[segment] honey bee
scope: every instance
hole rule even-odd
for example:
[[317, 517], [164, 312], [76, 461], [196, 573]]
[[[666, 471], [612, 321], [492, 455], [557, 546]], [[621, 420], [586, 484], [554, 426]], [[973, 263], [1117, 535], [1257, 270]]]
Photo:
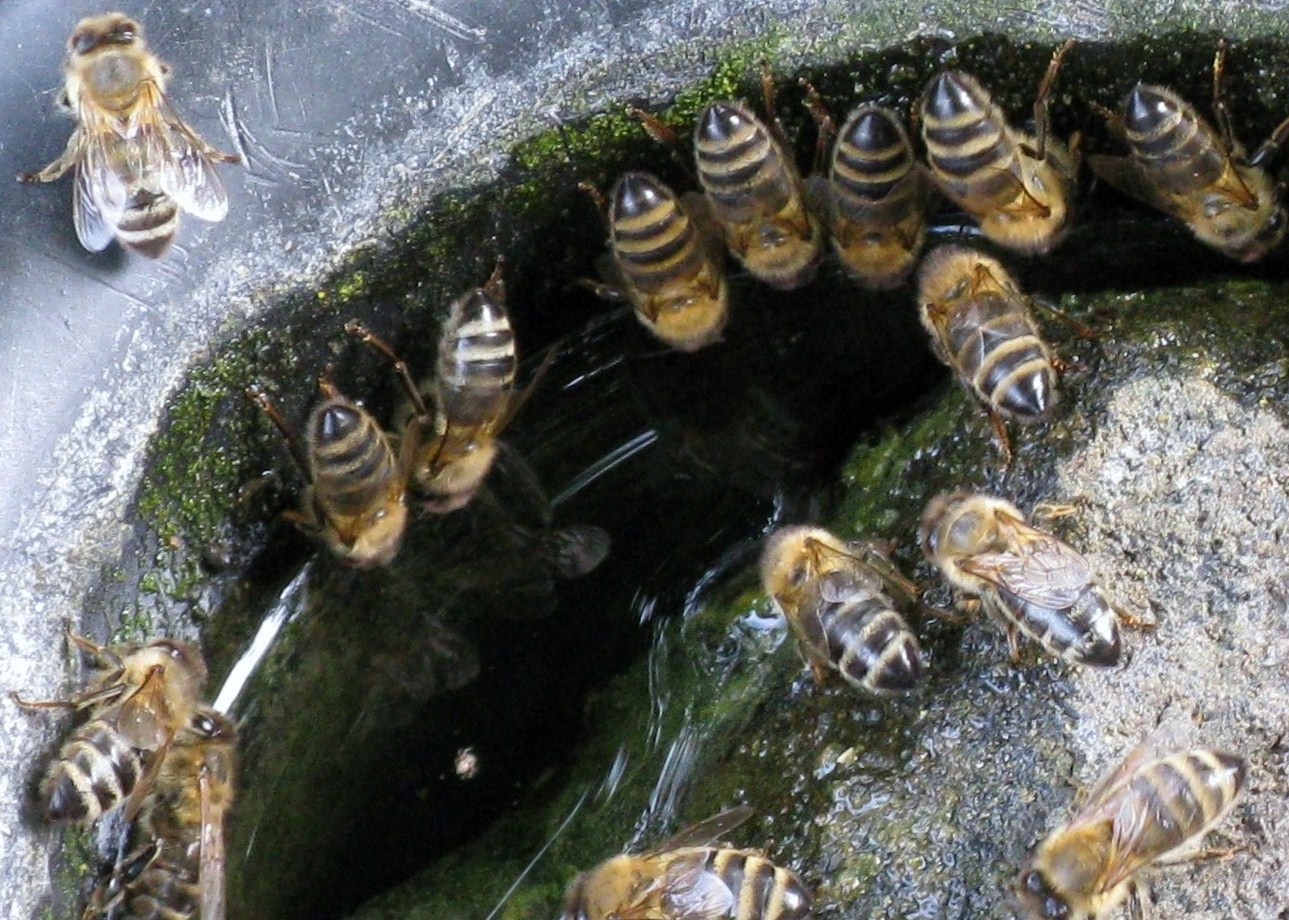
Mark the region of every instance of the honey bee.
[[1014, 129], [986, 90], [970, 74], [946, 70], [932, 79], [921, 101], [921, 124], [930, 172], [941, 192], [974, 218], [985, 236], [999, 245], [1028, 255], [1048, 253], [1065, 238], [1072, 213], [1070, 200], [1076, 184], [1078, 166], [1077, 143], [1073, 149], [1049, 135], [1048, 101], [1063, 58], [1074, 43], [1070, 40], [1056, 50], [1040, 85], [1035, 104], [1035, 136]]
[[975, 598], [961, 603], [963, 607], [983, 606], [985, 613], [1006, 631], [1012, 662], [1019, 661], [1019, 638], [1022, 633], [1059, 658], [1078, 664], [1107, 668], [1118, 663], [1121, 651], [1119, 622], [1139, 627], [1144, 624], [1115, 606], [1095, 581], [1087, 559], [1056, 537], [1028, 525], [1022, 513], [1009, 501], [980, 494], [957, 492], [938, 495], [925, 508], [920, 527], [920, 542], [926, 558], [938, 567], [961, 598]]
[[59, 104], [76, 118], [77, 124], [63, 154], [39, 171], [18, 176], [24, 182], [51, 182], [75, 168], [73, 215], [78, 239], [88, 251], [102, 251], [114, 237], [147, 257], [158, 258], [170, 247], [178, 228], [180, 210], [214, 223], [225, 218], [228, 198], [213, 164], [240, 161], [237, 156], [216, 150], [194, 132], [171, 108], [164, 91], [171, 69], [148, 50], [140, 25], [123, 13], [115, 12], [80, 20], [69, 38], [65, 85]]
[[142, 645], [130, 644], [114, 648], [100, 646], [68, 629], [68, 640], [98, 661], [106, 663], [84, 691], [67, 700], [27, 701], [12, 691], [10, 695], [19, 706], [30, 709], [55, 708], [89, 712], [90, 718], [75, 730], [48, 770], [39, 788], [44, 811], [51, 823], [71, 822], [88, 826], [105, 813], [128, 801], [127, 812], [135, 812], [150, 788], [158, 765], [176, 734], [190, 718], [206, 676], [206, 664], [197, 647], [172, 639], [154, 639]]
[[[819, 219], [807, 208], [804, 186], [794, 161], [773, 129], [757, 118], [746, 106], [732, 100], [709, 105], [700, 115], [695, 132], [695, 154], [698, 177], [713, 217], [722, 229], [728, 248], [752, 276], [778, 289], [793, 289], [813, 280], [822, 249], [823, 233]], [[768, 88], [767, 109], [772, 110]]]
[[561, 920], [718, 920], [800, 920], [811, 912], [811, 897], [795, 874], [775, 865], [759, 852], [714, 846], [714, 841], [746, 820], [752, 812], [746, 807], [724, 812], [681, 832], [662, 846], [640, 855], [621, 854], [576, 877], [567, 890]]
[[196, 710], [189, 724], [178, 733], [157, 777], [157, 781], [137, 825], [146, 841], [119, 863], [106, 883], [98, 887], [83, 916], [84, 920], [110, 914], [118, 905], [125, 920], [154, 920], [158, 918], [200, 918], [204, 920], [223, 920], [225, 907], [223, 822], [234, 797], [237, 734], [234, 724], [225, 716], [206, 706]]
[[916, 598], [917, 588], [901, 577], [891, 562], [870, 545], [845, 543], [829, 532], [819, 527], [795, 526], [780, 529], [768, 539], [760, 565], [763, 586], [784, 613], [816, 678], [820, 683], [828, 666], [854, 686], [879, 694], [911, 690], [922, 675], [921, 649], [889, 595], [895, 593], [909, 601]]
[[843, 125], [833, 150], [827, 182], [813, 183], [825, 200], [832, 245], [847, 273], [867, 288], [880, 290], [899, 287], [911, 273], [925, 241], [927, 205], [931, 189], [924, 167], [914, 161], [912, 147], [902, 120], [892, 111], [871, 102], [857, 107]]
[[398, 552], [407, 522], [405, 454], [395, 450], [383, 429], [365, 409], [341, 395], [325, 378], [318, 383], [324, 398], [309, 415], [304, 450], [280, 412], [257, 386], [247, 391], [281, 431], [297, 464], [309, 482], [298, 508], [283, 514], [303, 532], [324, 544], [344, 564], [363, 569], [388, 564]]
[[926, 257], [917, 275], [921, 323], [931, 336], [936, 355], [953, 370], [961, 383], [985, 404], [1002, 449], [1004, 468], [1010, 464], [1011, 448], [1003, 417], [1029, 423], [1046, 417], [1058, 401], [1055, 359], [1029, 310], [1029, 300], [998, 261], [968, 247], [940, 246]]
[[[422, 496], [425, 510], [438, 514], [448, 513], [469, 505], [490, 472], [499, 450], [499, 438], [555, 355], [553, 349], [538, 370], [531, 385], [522, 391], [514, 387], [518, 364], [515, 340], [506, 306], [501, 260], [484, 287], [472, 289], [452, 303], [440, 338], [434, 377], [417, 387], [404, 364], [389, 346], [355, 322], [346, 328], [385, 354], [394, 364], [410, 400], [410, 409], [401, 413], [402, 436], [411, 486]], [[436, 405], [432, 412], [425, 401], [428, 396]]]
[[1135, 750], [1099, 784], [1069, 823], [1048, 836], [1022, 867], [1014, 890], [1028, 916], [1048, 920], [1095, 920], [1130, 898], [1135, 909], [1133, 916], [1143, 916], [1137, 875], [1152, 865], [1190, 861], [1217, 855], [1229, 855], [1229, 851], [1188, 851], [1188, 845], [1199, 840], [1230, 811], [1246, 781], [1246, 765], [1240, 757], [1205, 749], [1194, 749], [1151, 760], [1148, 745]]
[[612, 286], [595, 288], [600, 293], [615, 289], [629, 300], [639, 321], [660, 340], [678, 350], [692, 352], [719, 340], [728, 320], [728, 291], [723, 269], [724, 247], [720, 233], [709, 213], [705, 199], [691, 192], [681, 198], [657, 178], [644, 172], [627, 172], [616, 182], [607, 211], [610, 239], [611, 259], [604, 273]]
[[1098, 177], [1130, 196], [1186, 224], [1199, 241], [1244, 264], [1258, 260], [1280, 243], [1286, 232], [1286, 214], [1273, 179], [1265, 167], [1289, 135], [1289, 119], [1281, 123], [1251, 158], [1237, 139], [1220, 89], [1226, 48], [1220, 44], [1214, 63], [1214, 106], [1221, 129], [1220, 135], [1193, 107], [1168, 88], [1140, 83], [1122, 100], [1122, 114], [1109, 118], [1110, 128], [1128, 143], [1130, 156], [1091, 156], [1088, 164]]

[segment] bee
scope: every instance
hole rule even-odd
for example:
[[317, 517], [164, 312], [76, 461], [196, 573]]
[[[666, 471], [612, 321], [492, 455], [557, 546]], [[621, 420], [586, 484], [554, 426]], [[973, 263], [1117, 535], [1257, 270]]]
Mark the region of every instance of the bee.
[[1139, 746], [1097, 786], [1071, 821], [1048, 836], [1022, 866], [1014, 890], [1029, 917], [1051, 920], [1095, 920], [1130, 898], [1137, 916], [1143, 916], [1136, 875], [1153, 865], [1229, 855], [1229, 851], [1186, 852], [1187, 845], [1197, 841], [1230, 811], [1245, 784], [1248, 769], [1240, 757], [1205, 749], [1194, 749], [1150, 760], [1149, 745]]
[[944, 71], [932, 79], [921, 100], [921, 124], [930, 172], [941, 192], [974, 218], [984, 235], [996, 244], [1028, 255], [1048, 253], [1065, 238], [1072, 213], [1070, 200], [1076, 184], [1078, 165], [1077, 144], [1072, 148], [1050, 136], [1048, 105], [1051, 90], [1063, 58], [1074, 43], [1069, 40], [1056, 50], [1040, 85], [1035, 104], [1035, 136], [1028, 135], [1010, 126], [1005, 115], [975, 77], [956, 71]]
[[213, 164], [239, 162], [239, 157], [215, 149], [194, 132], [173, 110], [164, 93], [171, 69], [148, 49], [141, 26], [123, 13], [115, 12], [80, 20], [69, 38], [61, 107], [75, 116], [77, 124], [63, 154], [39, 171], [19, 175], [20, 182], [51, 182], [75, 168], [73, 215], [77, 237], [86, 250], [98, 252], [114, 239], [146, 256], [157, 258], [165, 253], [176, 235], [181, 210], [213, 223], [225, 218], [228, 198]]
[[1214, 60], [1214, 106], [1222, 131], [1215, 130], [1190, 104], [1166, 87], [1139, 83], [1122, 101], [1121, 114], [1109, 116], [1111, 130], [1123, 138], [1130, 148], [1130, 156], [1091, 156], [1088, 162], [1094, 173], [1110, 185], [1184, 223], [1199, 241], [1238, 261], [1248, 264], [1261, 258], [1280, 243], [1286, 232], [1286, 214], [1273, 179], [1265, 167], [1289, 136], [1289, 119], [1283, 121], [1251, 158], [1235, 136], [1230, 116], [1220, 90], [1226, 50], [1222, 43]]
[[406, 527], [408, 512], [406, 503], [407, 457], [394, 448], [387, 434], [365, 409], [341, 395], [327, 379], [318, 381], [323, 400], [310, 411], [304, 449], [282, 415], [258, 386], [247, 391], [281, 431], [297, 464], [309, 482], [298, 508], [283, 514], [303, 532], [324, 544], [342, 563], [362, 569], [388, 564], [397, 553]]
[[129, 801], [127, 812], [136, 812], [155, 777], [155, 770], [179, 729], [190, 719], [206, 677], [206, 666], [199, 649], [186, 643], [164, 638], [112, 648], [100, 646], [68, 629], [68, 640], [97, 661], [107, 663], [84, 691], [67, 700], [29, 701], [11, 692], [14, 702], [26, 709], [58, 708], [89, 712], [89, 719], [78, 727], [50, 766], [39, 788], [45, 816], [52, 822], [90, 825], [104, 814]]
[[904, 124], [896, 113], [872, 102], [858, 106], [843, 125], [834, 146], [827, 181], [813, 184], [824, 200], [833, 247], [848, 274], [865, 287], [878, 290], [899, 287], [911, 273], [925, 241], [927, 205], [932, 191], [924, 168], [914, 160], [912, 147]]
[[919, 316], [938, 357], [953, 370], [961, 383], [985, 404], [1002, 449], [1005, 467], [1010, 464], [1011, 448], [1003, 417], [1027, 423], [1045, 418], [1058, 402], [1056, 361], [1051, 350], [1041, 337], [1029, 307], [1029, 300], [998, 260], [966, 247], [940, 246], [926, 257], [918, 273]]
[[[346, 328], [381, 352], [394, 363], [411, 405], [400, 413], [401, 434], [408, 461], [409, 483], [422, 497], [425, 510], [438, 514], [448, 513], [469, 505], [490, 472], [499, 451], [498, 438], [546, 370], [555, 353], [553, 349], [536, 372], [533, 383], [521, 391], [514, 387], [518, 364], [515, 339], [506, 305], [501, 260], [484, 287], [472, 289], [452, 303], [440, 337], [434, 377], [418, 386], [412, 380], [405, 363], [384, 342], [355, 322]], [[436, 409], [430, 411], [426, 398], [433, 400]]]
[[799, 920], [811, 913], [811, 897], [795, 874], [775, 865], [759, 852], [714, 846], [714, 841], [749, 818], [750, 808], [737, 808], [722, 813], [685, 830], [654, 850], [639, 855], [621, 854], [576, 877], [567, 890], [561, 920], [718, 920]]
[[607, 211], [611, 257], [603, 272], [612, 284], [608, 286], [594, 286], [598, 293], [619, 292], [630, 302], [639, 321], [661, 341], [681, 351], [691, 352], [719, 341], [728, 319], [728, 288], [723, 270], [724, 248], [720, 232], [711, 218], [705, 199], [691, 192], [680, 198], [656, 177], [644, 172], [626, 172], [615, 184]]
[[237, 732], [231, 720], [207, 706], [197, 709], [188, 725], [178, 733], [158, 775], [155, 786], [136, 826], [146, 840], [117, 866], [108, 880], [97, 889], [84, 914], [86, 919], [110, 914], [119, 904], [124, 920], [153, 920], [157, 918], [194, 918], [222, 920], [225, 914], [224, 873], [225, 854], [223, 825], [234, 796]]
[[1009, 501], [980, 494], [957, 492], [938, 495], [925, 508], [920, 527], [920, 542], [926, 558], [938, 567], [959, 595], [976, 599], [960, 604], [965, 607], [983, 606], [985, 613], [1006, 631], [1012, 662], [1019, 661], [1019, 639], [1022, 634], [1041, 644], [1048, 652], [1072, 663], [1106, 668], [1118, 663], [1121, 652], [1119, 622], [1138, 627], [1144, 624], [1115, 606], [1096, 582], [1087, 560], [1064, 542], [1027, 524], [1023, 514]]
[[[804, 186], [794, 161], [775, 131], [756, 117], [747, 107], [733, 100], [711, 104], [700, 115], [695, 132], [695, 154], [698, 178], [713, 216], [722, 229], [728, 248], [753, 277], [778, 289], [794, 289], [813, 280], [822, 249], [823, 235], [821, 223], [807, 206]], [[772, 111], [767, 79], [767, 110]]]
[[818, 682], [822, 682], [826, 666], [833, 669], [852, 685], [879, 694], [911, 690], [922, 675], [922, 661], [918, 642], [896, 609], [890, 594], [897, 593], [907, 601], [916, 598], [917, 588], [901, 577], [891, 562], [870, 545], [845, 543], [823, 528], [804, 526], [782, 527], [768, 539], [759, 565], [763, 586], [784, 613]]

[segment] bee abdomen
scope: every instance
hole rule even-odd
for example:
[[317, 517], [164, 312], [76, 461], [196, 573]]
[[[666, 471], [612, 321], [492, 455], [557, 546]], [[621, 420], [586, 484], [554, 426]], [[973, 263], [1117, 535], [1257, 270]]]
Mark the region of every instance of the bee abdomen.
[[1187, 103], [1171, 91], [1161, 87], [1138, 84], [1123, 101], [1125, 135], [1135, 156], [1141, 160], [1145, 168], [1164, 174], [1167, 185], [1181, 189], [1198, 189], [1215, 182], [1225, 171], [1227, 159], [1220, 143], [1210, 128]]
[[1155, 832], [1159, 837], [1159, 852], [1166, 852], [1201, 832], [1222, 817], [1231, 806], [1244, 785], [1248, 769], [1243, 760], [1235, 756], [1204, 749], [1197, 749], [1172, 756], [1148, 765], [1132, 782], [1136, 792], [1152, 804], [1157, 817]]
[[1013, 415], [1028, 418], [1037, 418], [1046, 414], [1055, 402], [1055, 371], [1040, 339], [1030, 332], [1011, 337], [985, 338], [979, 367], [973, 376], [973, 385], [989, 403]]
[[928, 164], [941, 178], [953, 183], [971, 183], [974, 196], [989, 198], [995, 191], [1001, 193], [1011, 189], [1015, 181], [1008, 171], [1013, 154], [1008, 128], [995, 108], [987, 92], [971, 76], [947, 70], [933, 80], [923, 104], [923, 136], [926, 144]]
[[1112, 667], [1118, 663], [1121, 651], [1118, 621], [1113, 609], [1095, 585], [1089, 585], [1072, 607], [1065, 609], [1052, 609], [1024, 601], [1009, 592], [1000, 590], [1000, 597], [1007, 609], [1007, 616], [1024, 632], [1054, 654], [1071, 663], [1099, 667]]
[[132, 792], [141, 774], [140, 756], [113, 726], [101, 719], [94, 719], [80, 727], [62, 750], [42, 785], [46, 813], [50, 821], [90, 824], [119, 804]]
[[126, 897], [123, 917], [127, 920], [190, 920], [198, 915], [201, 896], [199, 873], [195, 866], [183, 865], [184, 861], [172, 861], [165, 851], [174, 848], [163, 843], [163, 852], [140, 876], [130, 887]]
[[821, 616], [829, 641], [832, 663], [848, 682], [874, 693], [900, 692], [911, 690], [920, 678], [922, 671], [920, 648], [904, 620], [879, 597], [849, 598]]
[[911, 172], [914, 166], [912, 152], [906, 133], [894, 114], [880, 106], [868, 104], [856, 110], [841, 131], [833, 159], [833, 184], [843, 213], [859, 206], [868, 205], [886, 195]]
[[614, 190], [611, 222], [614, 252], [623, 273], [631, 284], [644, 292], [655, 292], [673, 280], [693, 277], [703, 268], [704, 258], [695, 229], [671, 189], [647, 174], [630, 172], [620, 178]]
[[133, 197], [118, 220], [116, 226], [116, 233], [121, 242], [144, 255], [153, 258], [158, 258], [164, 254], [171, 244], [178, 229], [180, 208], [173, 198], [163, 193], [139, 191]]
[[387, 486], [395, 471], [395, 457], [386, 437], [372, 417], [360, 407], [341, 398], [336, 398], [319, 405], [313, 412], [310, 422], [309, 455], [314, 483], [318, 494], [330, 509], [341, 514], [357, 514], [367, 509], [376, 495]]
[[748, 223], [764, 215], [776, 213], [787, 206], [794, 193], [791, 177], [787, 174], [782, 153], [764, 125], [743, 107], [733, 103], [715, 103], [700, 116], [695, 143], [696, 163], [700, 181], [718, 215], [725, 220], [736, 223]]
[[760, 854], [748, 851], [728, 849], [713, 849], [708, 857], [708, 868], [724, 882], [734, 896], [734, 912], [729, 915], [734, 920], [799, 920], [809, 914], [812, 900], [795, 874], [774, 864]]
[[438, 380], [447, 388], [464, 389], [474, 387], [504, 387], [513, 382], [518, 365], [513, 331], [505, 306], [480, 288], [469, 292], [455, 304], [441, 340], [437, 368]]

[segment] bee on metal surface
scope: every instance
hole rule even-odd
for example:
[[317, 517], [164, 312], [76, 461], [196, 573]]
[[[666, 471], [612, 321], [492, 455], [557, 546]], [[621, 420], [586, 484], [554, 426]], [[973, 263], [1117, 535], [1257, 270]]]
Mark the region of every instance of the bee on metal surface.
[[[499, 437], [546, 370], [556, 351], [550, 351], [527, 388], [520, 390], [514, 387], [518, 364], [515, 339], [505, 301], [501, 260], [484, 287], [472, 289], [452, 303], [440, 337], [434, 377], [417, 386], [404, 363], [385, 343], [357, 323], [348, 324], [347, 329], [386, 355], [393, 363], [410, 401], [410, 410], [402, 412], [402, 434], [411, 486], [418, 492], [427, 511], [440, 514], [455, 511], [470, 503], [490, 472], [499, 451]], [[436, 404], [432, 412], [426, 401], [427, 396]]]
[[941, 192], [974, 218], [985, 236], [999, 245], [1026, 254], [1045, 254], [1061, 242], [1068, 230], [1078, 167], [1077, 144], [1072, 149], [1050, 135], [1048, 105], [1051, 90], [1063, 58], [1074, 43], [1070, 40], [1056, 50], [1039, 88], [1035, 104], [1035, 135], [1030, 136], [1010, 126], [1005, 115], [975, 78], [957, 71], [944, 71], [932, 79], [921, 101], [921, 124], [930, 172]]
[[11, 696], [22, 708], [37, 709], [57, 708], [88, 712], [90, 718], [78, 727], [52, 763], [41, 784], [40, 793], [45, 814], [50, 821], [90, 825], [102, 815], [127, 802], [131, 818], [150, 790], [158, 758], [164, 759], [174, 737], [189, 720], [206, 677], [206, 665], [198, 648], [172, 639], [155, 639], [141, 645], [130, 644], [114, 648], [100, 646], [67, 630], [70, 642], [105, 665], [84, 691], [67, 700], [29, 701], [12, 692]]
[[985, 404], [1002, 449], [1004, 468], [1010, 464], [1011, 448], [1003, 418], [1029, 423], [1046, 417], [1058, 401], [1056, 363], [1050, 348], [1041, 337], [1029, 307], [1030, 301], [999, 261], [970, 248], [941, 245], [926, 257], [918, 273], [919, 316], [938, 357], [951, 368], [962, 384]]
[[1236, 756], [1205, 749], [1194, 749], [1154, 759], [1144, 744], [1100, 782], [1070, 822], [1049, 835], [1023, 865], [1014, 889], [1028, 916], [1045, 920], [1095, 920], [1129, 899], [1135, 917], [1144, 916], [1137, 876], [1147, 867], [1228, 855], [1233, 851], [1191, 851], [1187, 845], [1197, 842], [1230, 811], [1245, 783], [1247, 771], [1244, 761]]
[[811, 912], [811, 897], [795, 874], [777, 866], [757, 851], [727, 848], [713, 845], [715, 840], [748, 819], [752, 811], [746, 807], [724, 812], [683, 831], [655, 850], [638, 855], [623, 854], [609, 859], [574, 879], [566, 893], [561, 920], [719, 920], [801, 920]]
[[175, 238], [181, 210], [213, 223], [225, 218], [228, 198], [213, 164], [240, 161], [237, 156], [216, 150], [194, 132], [172, 109], [164, 93], [170, 68], [149, 51], [140, 25], [123, 13], [115, 12], [80, 20], [69, 39], [65, 87], [59, 104], [77, 118], [77, 124], [63, 154], [39, 171], [18, 176], [24, 182], [51, 182], [75, 168], [73, 215], [78, 239], [88, 251], [101, 251], [116, 237], [125, 245], [153, 259], [162, 256]]
[[158, 918], [200, 918], [204, 920], [223, 920], [225, 913], [225, 866], [224, 821], [234, 796], [237, 732], [231, 719], [204, 705], [195, 711], [188, 725], [178, 732], [136, 826], [143, 843], [118, 864], [109, 878], [96, 889], [83, 916], [84, 920], [109, 915], [118, 907], [124, 920], [154, 920]]
[[980, 494], [958, 492], [938, 494], [925, 508], [920, 527], [920, 542], [926, 558], [938, 567], [958, 595], [960, 606], [970, 609], [980, 605], [988, 616], [1005, 630], [1013, 663], [1019, 660], [1019, 641], [1022, 634], [1041, 644], [1048, 652], [1072, 663], [1101, 667], [1117, 665], [1121, 652], [1119, 622], [1139, 628], [1145, 624], [1116, 607], [1097, 584], [1087, 560], [1063, 541], [1026, 523], [1024, 515], [1009, 501]]
[[395, 449], [385, 431], [365, 409], [341, 395], [327, 379], [318, 381], [324, 399], [310, 413], [303, 448], [280, 412], [257, 386], [247, 391], [281, 431], [295, 461], [308, 482], [298, 510], [285, 511], [283, 515], [305, 533], [324, 544], [342, 563], [361, 569], [389, 563], [398, 551], [407, 523], [405, 455]]
[[[713, 216], [722, 229], [728, 248], [753, 277], [779, 289], [793, 289], [813, 280], [822, 249], [823, 233], [820, 221], [807, 207], [804, 185], [791, 154], [775, 128], [759, 120], [746, 106], [732, 100], [711, 104], [700, 114], [695, 132], [695, 155], [698, 177]], [[773, 112], [772, 86], [767, 72], [762, 80], [767, 112]]]
[[[865, 103], [853, 110], [839, 132], [832, 153], [827, 179], [811, 178], [809, 187], [823, 202], [834, 251], [848, 274], [867, 288], [879, 290], [895, 288], [903, 283], [913, 270], [925, 241], [927, 207], [932, 188], [924, 167], [914, 160], [912, 146], [902, 120], [895, 112], [874, 103]], [[824, 132], [830, 124], [816, 93], [808, 87], [810, 108]]]
[[1109, 114], [1109, 127], [1129, 145], [1130, 156], [1089, 156], [1089, 165], [1097, 176], [1124, 193], [1184, 223], [1199, 241], [1244, 264], [1260, 259], [1279, 244], [1286, 233], [1286, 215], [1275, 181], [1265, 168], [1289, 136], [1289, 119], [1285, 120], [1250, 158], [1237, 138], [1220, 88], [1226, 49], [1221, 44], [1214, 60], [1214, 107], [1220, 127], [1220, 134], [1189, 104], [1168, 88], [1140, 83], [1122, 100], [1120, 115]]
[[794, 525], [781, 529], [769, 537], [760, 562], [762, 585], [785, 615], [818, 682], [830, 667], [853, 685], [877, 694], [907, 691], [913, 688], [922, 675], [921, 652], [916, 639], [897, 610], [892, 593], [909, 603], [916, 601], [917, 588], [902, 577], [888, 559], [871, 545], [845, 543], [823, 528]]
[[720, 231], [711, 217], [706, 200], [693, 192], [679, 198], [667, 185], [648, 173], [632, 171], [620, 176], [605, 209], [610, 237], [610, 255], [601, 270], [609, 285], [591, 285], [599, 295], [620, 295], [630, 302], [639, 321], [661, 341], [679, 350], [691, 352], [719, 341], [728, 320], [728, 289], [723, 268], [725, 250]]

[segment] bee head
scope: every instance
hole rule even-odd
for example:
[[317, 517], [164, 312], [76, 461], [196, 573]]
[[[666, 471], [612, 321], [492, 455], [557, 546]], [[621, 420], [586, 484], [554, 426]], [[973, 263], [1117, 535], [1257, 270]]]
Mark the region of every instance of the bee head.
[[1024, 908], [1030, 916], [1044, 920], [1068, 920], [1072, 915], [1070, 906], [1062, 896], [1052, 887], [1047, 878], [1041, 870], [1030, 865], [1022, 871], [1017, 884], [1017, 894]]
[[69, 48], [73, 54], [84, 55], [103, 45], [131, 45], [142, 38], [142, 30], [138, 23], [122, 13], [110, 13], [102, 16], [86, 18], [78, 24], [69, 39]]

